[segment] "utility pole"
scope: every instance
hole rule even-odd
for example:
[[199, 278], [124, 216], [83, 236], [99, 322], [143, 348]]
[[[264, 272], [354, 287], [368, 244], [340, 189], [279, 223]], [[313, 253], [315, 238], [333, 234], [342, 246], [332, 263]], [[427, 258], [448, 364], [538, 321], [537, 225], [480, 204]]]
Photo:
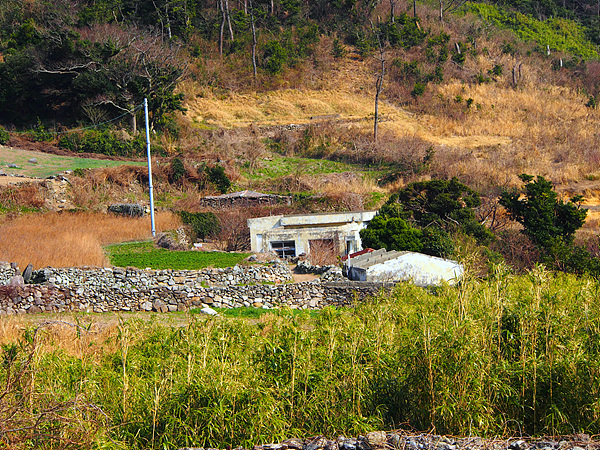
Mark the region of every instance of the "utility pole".
[[152, 235], [154, 238], [156, 234], [155, 225], [153, 193], [152, 173], [151, 164], [150, 141], [149, 123], [148, 110], [148, 102], [146, 97], [144, 100], [145, 121], [146, 129], [147, 156], [148, 162], [149, 193], [150, 206], [151, 220], [151, 227]]

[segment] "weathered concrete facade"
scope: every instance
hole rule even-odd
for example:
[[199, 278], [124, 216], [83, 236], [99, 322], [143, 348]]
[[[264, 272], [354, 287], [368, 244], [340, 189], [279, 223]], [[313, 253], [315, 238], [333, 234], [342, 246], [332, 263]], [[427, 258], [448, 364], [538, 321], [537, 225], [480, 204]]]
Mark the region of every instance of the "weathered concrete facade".
[[360, 211], [358, 212], [330, 213], [323, 213], [307, 215], [294, 215], [286, 216], [280, 215], [257, 218], [248, 220], [251, 236], [251, 250], [257, 252], [276, 251], [280, 257], [295, 256], [302, 254], [310, 254], [311, 244], [316, 242], [330, 244], [337, 253], [343, 255], [361, 250], [362, 244], [359, 233], [375, 215], [377, 211]]

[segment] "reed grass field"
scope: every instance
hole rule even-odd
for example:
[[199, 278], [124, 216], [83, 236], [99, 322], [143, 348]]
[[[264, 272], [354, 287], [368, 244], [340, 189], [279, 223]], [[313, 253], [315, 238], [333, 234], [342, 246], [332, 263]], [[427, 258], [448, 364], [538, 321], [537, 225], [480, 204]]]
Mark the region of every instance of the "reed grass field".
[[[19, 267], [25, 268], [30, 262], [36, 269], [49, 266], [56, 267], [68, 267], [87, 266], [106, 267], [108, 263], [103, 247], [107, 245], [128, 241], [152, 239], [150, 217], [134, 218], [119, 217], [111, 214], [78, 212], [79, 213], [46, 213], [21, 215], [14, 218], [6, 217], [0, 218], [0, 254], [3, 260], [18, 263]], [[161, 211], [155, 216], [157, 232], [175, 229], [181, 224], [177, 215]]]
[[[494, 437], [560, 435], [578, 433], [597, 434], [600, 430], [598, 338], [600, 334], [599, 284], [594, 280], [547, 272], [541, 266], [522, 276], [512, 275], [504, 266], [497, 266], [486, 281], [468, 277], [460, 286], [426, 290], [402, 282], [390, 296], [382, 295], [351, 308], [325, 309], [316, 315], [297, 315], [283, 309], [252, 319], [179, 314], [171, 325], [154, 315], [131, 317], [124, 315], [107, 325], [101, 316], [76, 316], [72, 325], [5, 317], [0, 328], [4, 362], [0, 369], [0, 379], [7, 392], [0, 400], [0, 440], [11, 448], [26, 448], [25, 437], [37, 448], [56, 448], [38, 429], [52, 425], [53, 432], [89, 448], [178, 448], [183, 446], [221, 448], [276, 442], [288, 438], [322, 434], [331, 437], [400, 428], [444, 434]], [[65, 404], [60, 420], [35, 422], [42, 410]], [[17, 419], [34, 427], [6, 433]]]

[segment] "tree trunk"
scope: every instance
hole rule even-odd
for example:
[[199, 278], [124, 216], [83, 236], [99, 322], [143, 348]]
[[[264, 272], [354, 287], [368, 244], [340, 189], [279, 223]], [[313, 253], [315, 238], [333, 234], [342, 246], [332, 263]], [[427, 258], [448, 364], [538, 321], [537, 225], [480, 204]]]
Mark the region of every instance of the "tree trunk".
[[172, 36], [171, 27], [168, 10], [168, 4], [165, 4], [165, 10], [166, 26], [169, 40], [172, 40]]
[[390, 19], [391, 23], [395, 23], [395, 11], [396, 1], [398, 0], [390, 0]]
[[379, 112], [378, 108], [379, 98], [382, 91], [383, 86], [383, 82], [385, 71], [385, 60], [383, 57], [383, 50], [381, 50], [381, 66], [380, 73], [377, 80], [376, 85], [375, 105], [374, 118], [374, 141], [377, 142], [378, 136], [378, 130]]
[[252, 0], [249, 0], [250, 14], [251, 20], [252, 42], [252, 50], [251, 55], [252, 59], [253, 71], [254, 80], [256, 81], [257, 77], [257, 72], [256, 53], [257, 43], [255, 23], [254, 12], [253, 7]]
[[132, 132], [134, 136], [137, 134], [137, 123], [136, 112], [132, 112], [134, 113], [131, 113], [131, 124]]
[[512, 71], [513, 83], [514, 87], [516, 87], [521, 77], [521, 67], [522, 63], [518, 62], [517, 62], [513, 68]]
[[227, 20], [228, 27], [230, 36], [230, 41], [233, 42], [234, 40], [234, 36], [231, 21], [229, 7], [229, 0], [225, 0], [225, 13]]
[[221, 58], [223, 55], [223, 50], [224, 30], [226, 22], [226, 15], [223, 3], [223, 0], [219, 0], [219, 6], [221, 10], [222, 14], [222, 19], [220, 28], [219, 41], [219, 51]]

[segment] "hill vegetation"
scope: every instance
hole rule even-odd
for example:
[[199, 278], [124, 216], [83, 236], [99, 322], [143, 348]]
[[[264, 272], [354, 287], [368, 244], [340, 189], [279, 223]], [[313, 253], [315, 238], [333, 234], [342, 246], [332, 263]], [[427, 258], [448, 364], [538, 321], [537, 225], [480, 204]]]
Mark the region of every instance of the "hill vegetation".
[[[369, 237], [376, 245], [425, 251], [458, 259], [466, 265], [467, 278], [457, 286], [426, 290], [401, 283], [390, 298], [380, 297], [349, 310], [326, 310], [318, 314], [270, 313], [248, 320], [174, 315], [175, 325], [119, 317], [117, 325], [101, 327], [78, 315], [69, 331], [57, 324], [31, 328], [22, 317], [0, 321], [1, 358], [0, 445], [12, 448], [118, 448], [233, 447], [310, 434], [354, 434], [403, 426], [442, 433], [494, 435], [598, 433], [598, 280], [598, 220], [600, 165], [599, 101], [600, 82], [598, 2], [503, 0], [479, 3], [448, 0], [401, 2], [394, 0], [152, 0], [3, 0], [0, 4], [0, 145], [46, 153], [39, 170], [55, 157], [98, 156], [138, 164], [111, 168], [63, 159], [59, 170], [70, 169], [63, 214], [50, 213], [49, 190], [41, 183], [0, 186], [0, 259], [36, 266], [108, 265], [107, 245], [150, 238], [148, 220], [107, 216], [107, 204], [148, 201], [148, 171], [138, 163], [145, 153], [145, 135], [140, 132], [143, 99], [148, 98], [158, 232], [186, 226], [199, 237], [216, 239], [227, 250], [245, 250], [248, 241], [246, 219], [269, 214], [382, 208]], [[291, 196], [293, 204], [208, 211], [199, 202], [203, 196], [247, 188]], [[149, 265], [150, 244], [136, 244], [141, 265]], [[115, 262], [124, 247], [109, 247]], [[131, 252], [119, 264], [131, 264]]]

